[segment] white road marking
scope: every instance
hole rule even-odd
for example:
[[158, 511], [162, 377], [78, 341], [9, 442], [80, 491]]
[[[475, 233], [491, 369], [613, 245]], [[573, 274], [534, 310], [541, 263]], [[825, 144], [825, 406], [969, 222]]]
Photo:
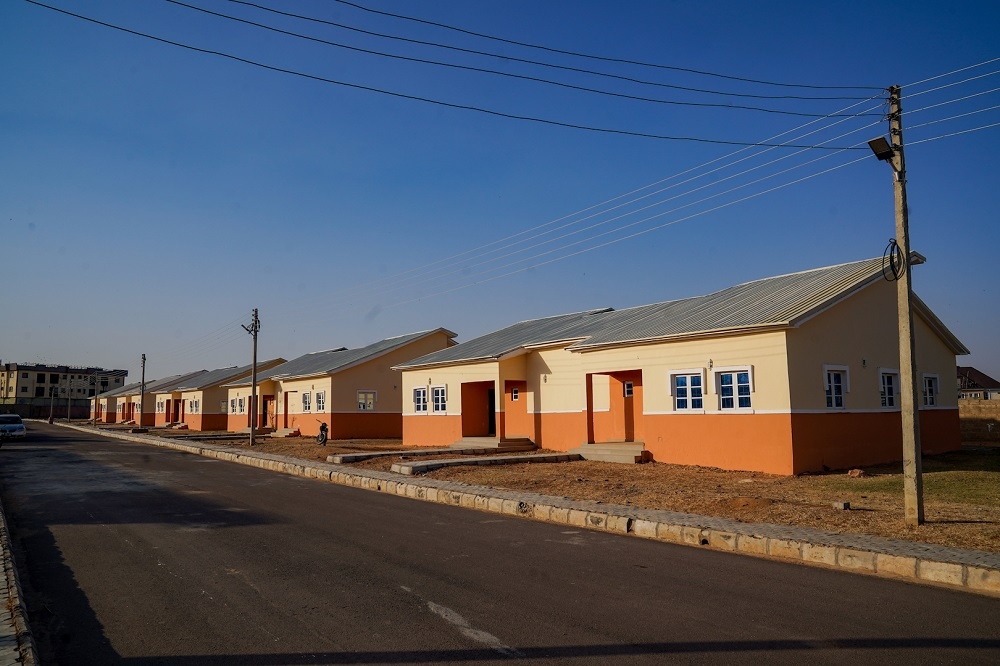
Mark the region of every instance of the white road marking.
[[430, 601], [426, 601], [429, 610], [457, 628], [466, 638], [482, 644], [506, 656], [513, 657], [524, 657], [523, 653], [514, 648], [503, 644], [500, 639], [487, 632], [473, 628], [466, 619], [453, 610]]

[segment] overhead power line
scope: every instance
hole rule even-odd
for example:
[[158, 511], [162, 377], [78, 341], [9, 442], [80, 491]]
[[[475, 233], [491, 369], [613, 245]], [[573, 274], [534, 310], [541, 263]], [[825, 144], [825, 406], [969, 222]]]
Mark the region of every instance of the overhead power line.
[[[342, 23], [301, 14], [283, 11], [270, 7], [245, 0], [227, 0], [232, 3], [255, 8], [269, 13], [325, 25], [380, 38], [427, 46], [514, 62], [615, 79], [637, 84], [713, 95], [761, 99], [822, 101], [827, 100], [860, 100], [869, 98], [853, 96], [779, 95], [770, 95], [734, 92], [692, 87], [645, 80], [623, 75], [517, 57], [511, 55], [494, 53], [446, 44], [368, 30]], [[176, 0], [166, 0], [180, 5]]]
[[197, 52], [221, 57], [269, 70], [321, 82], [445, 107], [482, 113], [494, 116], [580, 130], [617, 135], [663, 140], [741, 146], [770, 146], [788, 148], [812, 148], [824, 150], [862, 150], [862, 148], [758, 143], [688, 136], [668, 135], [592, 126], [510, 113], [469, 105], [449, 102], [342, 81], [267, 64], [219, 51], [197, 47], [123, 27], [32, 0], [24, 0], [31, 4], [98, 25], [173, 46]]
[[870, 86], [828, 86], [804, 84], [795, 84], [762, 80], [723, 74], [683, 67], [638, 61], [627, 59], [594, 55], [508, 39], [469, 30], [433, 21], [374, 9], [345, 0], [334, 0], [341, 4], [353, 7], [362, 11], [437, 27], [493, 41], [566, 55], [608, 62], [620, 63], [694, 74], [724, 79], [758, 84], [793, 88], [839, 90], [882, 90], [882, 88]]
[[485, 68], [388, 53], [340, 43], [282, 29], [272, 26], [206, 9], [177, 0], [164, 0], [169, 3], [221, 18], [249, 25], [281, 34], [352, 51], [398, 60], [489, 74], [509, 78], [530, 81], [583, 92], [637, 101], [667, 105], [716, 108], [735, 110], [746, 110], [776, 114], [806, 117], [826, 117], [826, 114], [802, 112], [745, 105], [705, 102], [666, 100], [604, 90], [527, 75], [518, 74]]

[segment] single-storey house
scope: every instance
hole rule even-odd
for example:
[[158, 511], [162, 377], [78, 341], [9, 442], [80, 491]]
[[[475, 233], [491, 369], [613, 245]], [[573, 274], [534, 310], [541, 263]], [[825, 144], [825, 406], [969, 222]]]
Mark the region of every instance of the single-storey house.
[[957, 382], [959, 397], [963, 399], [994, 400], [1000, 400], [1000, 382], [983, 372], [971, 366], [957, 366]]
[[101, 393], [91, 399], [91, 418], [97, 422], [108, 423], [122, 422], [132, 420], [137, 409], [131, 402], [129, 398], [132, 391], [138, 392], [141, 383], [134, 383]]
[[[385, 339], [357, 349], [340, 348], [311, 353], [276, 366], [258, 376], [258, 427], [297, 430], [304, 435], [316, 435], [322, 421], [328, 424], [330, 439], [402, 437], [403, 392], [400, 371], [392, 369], [394, 365], [454, 345], [455, 333], [442, 328]], [[249, 427], [251, 383], [249, 378], [227, 383], [229, 406], [228, 430], [239, 431]]]
[[[180, 409], [179, 422], [187, 425], [188, 429], [199, 431], [227, 431], [229, 414], [228, 403], [228, 388], [222, 387], [226, 383], [250, 377], [252, 372], [252, 364], [239, 367], [234, 366], [195, 374], [170, 388], [174, 409]], [[256, 365], [259, 374], [285, 362], [283, 357], [260, 362]]]
[[[660, 462], [787, 474], [892, 461], [902, 459], [896, 284], [884, 280], [881, 257], [744, 283], [708, 295], [619, 310], [599, 309], [520, 322], [506, 328], [398, 365], [403, 374], [405, 446], [449, 445], [466, 437], [527, 438], [545, 448], [565, 451], [582, 445], [632, 443]], [[969, 352], [920, 299], [913, 299], [922, 446], [930, 454], [960, 447], [956, 392], [951, 390], [958, 355]]]

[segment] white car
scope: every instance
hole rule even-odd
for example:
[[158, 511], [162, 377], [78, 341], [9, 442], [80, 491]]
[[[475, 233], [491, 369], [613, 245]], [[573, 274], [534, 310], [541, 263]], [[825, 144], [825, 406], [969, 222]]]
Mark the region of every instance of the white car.
[[0, 414], [0, 446], [4, 442], [11, 440], [24, 440], [27, 436], [27, 430], [20, 416], [16, 414]]

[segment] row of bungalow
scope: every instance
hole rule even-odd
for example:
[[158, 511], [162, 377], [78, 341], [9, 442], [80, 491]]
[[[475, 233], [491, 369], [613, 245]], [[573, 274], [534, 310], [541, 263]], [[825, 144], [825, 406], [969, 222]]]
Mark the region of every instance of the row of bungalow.
[[[258, 425], [313, 435], [327, 421], [332, 438], [401, 437], [405, 446], [447, 446], [465, 439], [526, 440], [555, 451], [577, 450], [586, 456], [589, 446], [639, 448], [647, 460], [789, 475], [900, 460], [902, 450], [896, 285], [884, 279], [881, 257], [743, 283], [708, 295], [618, 310], [606, 308], [523, 321], [457, 345], [454, 333], [442, 328], [383, 340], [359, 349], [342, 348], [308, 354], [288, 362], [278, 358], [258, 367]], [[186, 424], [190, 429], [247, 429], [251, 390], [248, 367], [193, 373], [146, 384], [146, 412], [137, 417], [138, 390], [135, 384], [97, 397], [96, 416], [105, 422], [133, 420], [144, 425]], [[960, 447], [957, 396], [952, 388], [957, 356], [970, 353], [922, 301], [914, 298], [920, 433], [925, 453], [946, 452]]]

